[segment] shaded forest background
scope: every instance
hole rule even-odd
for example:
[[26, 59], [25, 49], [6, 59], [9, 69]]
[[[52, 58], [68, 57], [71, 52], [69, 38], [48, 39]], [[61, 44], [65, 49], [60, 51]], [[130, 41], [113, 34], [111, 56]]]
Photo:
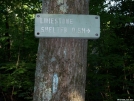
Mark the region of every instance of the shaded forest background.
[[[125, 99], [129, 98], [134, 99], [134, 0], [113, 0], [109, 1], [101, 0], [90, 0], [89, 9], [89, 14], [94, 15], [100, 15], [101, 21], [101, 37], [96, 40], [89, 40], [88, 49], [88, 59], [87, 70], [86, 91], [86, 101], [115, 101], [118, 99]], [[0, 64], [0, 101], [32, 101], [33, 92], [34, 84], [34, 76], [36, 64], [36, 59], [38, 44], [38, 40], [34, 36], [34, 14], [41, 12], [41, 2], [38, 0], [15, 0], [9, 1], [5, 0], [1, 0], [0, 3]]]

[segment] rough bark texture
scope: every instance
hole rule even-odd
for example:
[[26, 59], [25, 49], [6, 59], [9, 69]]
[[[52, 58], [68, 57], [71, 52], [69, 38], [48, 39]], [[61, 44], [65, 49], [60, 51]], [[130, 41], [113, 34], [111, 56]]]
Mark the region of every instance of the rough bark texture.
[[[38, 53], [36, 70], [35, 77], [35, 84], [33, 101], [85, 101], [85, 84], [86, 74], [87, 44], [87, 40], [83, 39], [65, 39], [57, 38], [49, 39], [43, 38], [39, 40]], [[43, 13], [52, 13], [59, 14], [57, 13], [78, 14], [88, 14], [88, 0], [44, 0], [43, 3]]]

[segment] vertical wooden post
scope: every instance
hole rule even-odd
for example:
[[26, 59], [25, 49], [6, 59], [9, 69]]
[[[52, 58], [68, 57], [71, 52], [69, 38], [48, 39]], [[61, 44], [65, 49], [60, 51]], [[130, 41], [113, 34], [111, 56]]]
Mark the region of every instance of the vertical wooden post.
[[[35, 79], [35, 83], [33, 101], [85, 101], [85, 89], [86, 71], [87, 51], [87, 39], [74, 39], [68, 38], [69, 39], [56, 38], [51, 39], [53, 38], [45, 39], [47, 38], [42, 38], [39, 40], [38, 53], [36, 68]], [[44, 13], [53, 14], [88, 14], [88, 9], [89, 3], [88, 5], [88, 0], [43, 0], [42, 12]]]

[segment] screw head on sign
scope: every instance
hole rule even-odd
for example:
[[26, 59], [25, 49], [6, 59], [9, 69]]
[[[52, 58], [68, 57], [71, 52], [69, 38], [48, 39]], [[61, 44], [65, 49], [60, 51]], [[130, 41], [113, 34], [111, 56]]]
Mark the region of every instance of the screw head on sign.
[[96, 19], [98, 19], [97, 15], [95, 18]]
[[98, 36], [98, 33], [94, 34], [97, 36]]
[[37, 36], [38, 35], [41, 33], [37, 32]]
[[40, 15], [37, 15], [37, 17], [40, 17]]

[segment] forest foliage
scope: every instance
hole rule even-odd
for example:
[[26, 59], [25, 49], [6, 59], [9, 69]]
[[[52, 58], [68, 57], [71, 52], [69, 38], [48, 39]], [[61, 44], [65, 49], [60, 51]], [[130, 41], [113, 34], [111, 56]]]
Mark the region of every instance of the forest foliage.
[[19, 101], [17, 100], [24, 101], [28, 101], [33, 98], [32, 97], [34, 85], [34, 77], [36, 57], [37, 50], [38, 44], [38, 39], [35, 38], [33, 32], [34, 34], [34, 14], [35, 14], [41, 11], [41, 4], [36, 0], [22, 0], [24, 1], [18, 0], [13, 0], [9, 1], [5, 0], [1, 0], [3, 1], [0, 1], [1, 6], [0, 7], [0, 15], [1, 13], [0, 20], [0, 48], [0, 101]]
[[86, 90], [87, 88], [86, 96], [87, 100], [85, 101], [115, 101], [118, 99], [127, 99], [129, 98], [134, 99], [134, 45], [134, 5], [134, 1], [130, 0], [110, 0], [116, 4], [112, 5], [111, 5], [110, 1], [106, 3], [102, 0], [99, 2], [95, 1], [90, 1], [90, 14], [94, 14], [96, 13], [100, 15], [101, 19], [101, 36], [99, 40], [89, 40], [88, 57], [88, 64], [87, 79], [87, 83]]
[[[86, 92], [86, 101], [115, 101], [118, 99], [127, 99], [129, 98], [134, 99], [134, 38], [134, 0], [98, 0], [90, 0], [89, 7], [89, 14], [94, 15], [100, 15], [101, 21], [101, 37], [96, 40], [89, 40], [88, 49], [88, 54], [87, 58], [88, 62], [87, 67]], [[15, 0], [9, 1], [5, 0], [1, 0], [0, 3], [0, 35], [0, 101], [32, 101], [33, 92], [34, 86], [34, 76], [36, 64], [36, 59], [38, 44], [38, 40], [34, 36], [34, 14], [41, 12], [41, 2], [38, 0]]]

